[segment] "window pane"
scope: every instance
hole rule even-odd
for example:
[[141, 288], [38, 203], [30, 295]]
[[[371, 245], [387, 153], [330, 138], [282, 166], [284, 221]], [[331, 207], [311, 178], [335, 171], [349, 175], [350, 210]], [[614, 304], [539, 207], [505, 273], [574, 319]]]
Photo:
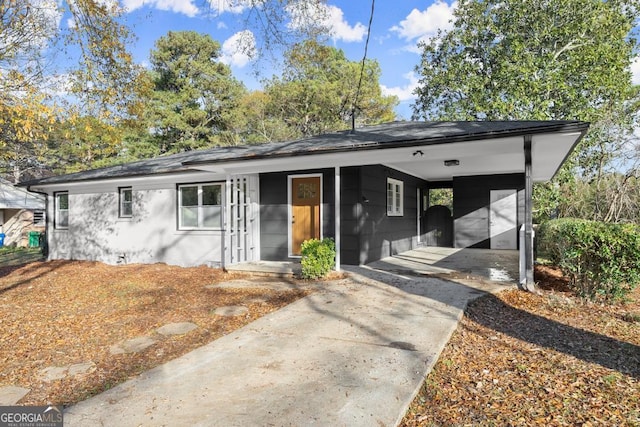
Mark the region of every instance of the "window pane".
[[68, 208], [68, 194], [64, 193], [66, 194], [61, 194], [57, 195], [58, 201], [58, 209], [61, 210], [67, 210]]
[[401, 198], [400, 185], [396, 185], [396, 195], [395, 193], [396, 200], [395, 209], [397, 213], [401, 212]]
[[197, 185], [192, 187], [180, 187], [181, 197], [181, 206], [198, 206], [198, 189]]
[[121, 209], [122, 209], [122, 213], [120, 213], [124, 216], [132, 216], [132, 206], [131, 202], [123, 202]]
[[203, 205], [221, 205], [221, 185], [206, 185], [202, 187], [202, 199]]
[[68, 227], [68, 210], [63, 210], [58, 212], [58, 220], [56, 224], [59, 227]]
[[202, 206], [203, 220], [203, 226], [207, 228], [221, 228], [221, 206]]
[[198, 227], [198, 207], [181, 207], [181, 227]]
[[120, 216], [125, 217], [132, 217], [132, 188], [124, 188], [120, 190]]

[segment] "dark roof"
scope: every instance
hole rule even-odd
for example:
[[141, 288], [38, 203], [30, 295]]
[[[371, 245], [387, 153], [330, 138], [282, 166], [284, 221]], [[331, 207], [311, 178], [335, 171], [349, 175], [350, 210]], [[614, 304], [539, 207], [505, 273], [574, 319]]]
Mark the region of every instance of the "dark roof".
[[115, 166], [56, 176], [21, 183], [22, 186], [39, 185], [129, 177], [188, 171], [192, 170], [189, 165], [257, 159], [288, 157], [345, 151], [354, 149], [367, 150], [416, 145], [428, 145], [532, 134], [559, 132], [586, 131], [588, 123], [577, 121], [486, 121], [464, 122], [436, 122], [400, 121], [390, 123], [359, 128], [355, 132], [343, 131], [321, 135], [294, 141], [243, 146], [219, 147], [164, 156]]

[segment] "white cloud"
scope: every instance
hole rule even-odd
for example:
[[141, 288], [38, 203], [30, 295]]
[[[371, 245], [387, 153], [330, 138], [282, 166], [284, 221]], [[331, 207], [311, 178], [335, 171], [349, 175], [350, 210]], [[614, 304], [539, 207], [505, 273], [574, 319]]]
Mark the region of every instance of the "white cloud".
[[233, 35], [222, 43], [222, 51], [221, 62], [231, 66], [235, 66], [240, 68], [245, 66], [256, 54], [255, 44], [255, 38], [252, 32], [248, 30], [243, 30]]
[[148, 6], [163, 11], [169, 11], [177, 13], [181, 13], [192, 18], [197, 15], [199, 11], [198, 7], [194, 4], [193, 0], [123, 0], [123, 6], [129, 13], [144, 6]]
[[640, 56], [638, 56], [633, 59], [630, 68], [632, 75], [632, 83], [636, 85], [640, 84]]
[[343, 11], [338, 7], [321, 3], [313, 5], [302, 2], [295, 2], [286, 7], [291, 19], [289, 27], [296, 29], [304, 28], [309, 26], [322, 27], [328, 30], [330, 37], [335, 41], [354, 42], [358, 42], [363, 40], [367, 30], [366, 26], [359, 22], [351, 26], [345, 19]]
[[229, 12], [233, 14], [240, 14], [251, 5], [249, 0], [208, 0], [209, 5], [212, 11], [216, 13], [217, 15], [221, 15], [226, 12]]
[[402, 75], [406, 80], [407, 78], [408, 82], [405, 86], [388, 87], [384, 85], [381, 85], [382, 94], [386, 96], [393, 95], [397, 96], [400, 102], [414, 100], [416, 97], [413, 91], [417, 88], [418, 84], [418, 78], [414, 72], [409, 72]]
[[328, 10], [328, 14], [327, 21], [325, 21], [325, 25], [329, 25], [331, 37], [335, 40], [341, 40], [345, 42], [358, 42], [363, 40], [367, 30], [365, 26], [359, 22], [352, 26], [344, 19], [344, 15], [342, 10], [335, 6], [327, 6]]
[[450, 5], [446, 2], [438, 0], [422, 12], [417, 9], [413, 9], [406, 18], [399, 23], [399, 25], [393, 26], [390, 30], [397, 33], [400, 37], [410, 42], [415, 41], [417, 42], [426, 40], [436, 35], [439, 30], [448, 31], [453, 27], [454, 11], [458, 5], [456, 0]]

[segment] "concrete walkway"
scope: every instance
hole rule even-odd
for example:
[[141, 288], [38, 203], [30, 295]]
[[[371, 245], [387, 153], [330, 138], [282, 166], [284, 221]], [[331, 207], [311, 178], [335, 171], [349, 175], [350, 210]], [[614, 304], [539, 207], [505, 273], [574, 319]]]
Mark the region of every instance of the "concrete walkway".
[[351, 267], [351, 278], [328, 284], [326, 288], [177, 359], [149, 371], [106, 392], [66, 409], [64, 426], [311, 426], [396, 426], [455, 329], [467, 303], [480, 295], [513, 286], [512, 282], [499, 283], [467, 277], [455, 282], [422, 275], [393, 272], [364, 267]]

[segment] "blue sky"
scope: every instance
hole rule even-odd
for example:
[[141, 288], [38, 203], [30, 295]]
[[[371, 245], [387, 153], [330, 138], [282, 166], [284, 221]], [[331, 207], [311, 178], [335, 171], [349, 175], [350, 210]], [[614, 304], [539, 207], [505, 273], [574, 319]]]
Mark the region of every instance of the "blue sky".
[[[238, 33], [244, 30], [242, 20], [243, 12], [240, 7], [230, 11], [230, 0], [169, 0], [120, 0], [120, 4], [129, 12], [124, 17], [138, 39], [131, 47], [136, 62], [146, 64], [155, 41], [169, 31], [192, 30], [209, 34], [223, 46], [223, 61], [231, 66], [234, 76], [243, 81], [249, 89], [260, 89], [260, 84], [255, 75], [256, 63], [238, 52], [234, 42]], [[416, 84], [416, 78], [412, 71], [421, 59], [416, 45], [419, 40], [434, 35], [439, 28], [449, 28], [455, 2], [404, 0], [397, 1], [379, 0], [375, 4], [375, 8], [367, 57], [378, 61], [382, 71], [380, 82], [385, 93], [397, 95], [402, 102], [396, 111], [400, 118], [409, 119], [413, 100], [412, 91]], [[332, 32], [330, 43], [343, 50], [351, 61], [361, 61], [364, 52], [367, 29], [371, 8], [370, 1], [328, 1], [324, 15]], [[271, 77], [273, 72], [268, 61], [262, 61], [257, 64], [264, 77]]]
[[[242, 80], [249, 90], [260, 89], [260, 79], [269, 78], [276, 72], [266, 59], [258, 62], [239, 52], [236, 45], [239, 34], [260, 39], [259, 33], [252, 33], [245, 27], [243, 18], [248, 10], [242, 6], [250, 0], [96, 0], [108, 4], [117, 3], [126, 10], [124, 19], [135, 35], [137, 40], [130, 47], [136, 62], [148, 66], [149, 53], [158, 39], [169, 31], [192, 30], [209, 34], [221, 44], [223, 53], [222, 60], [230, 66], [235, 77]], [[383, 93], [397, 95], [401, 103], [396, 110], [399, 119], [410, 119], [414, 98], [412, 93], [417, 84], [414, 68], [419, 63], [420, 55], [417, 45], [419, 41], [432, 37], [440, 29], [445, 31], [451, 27], [453, 14], [457, 3], [451, 0], [432, 0], [428, 1], [408, 0], [377, 0], [375, 6], [367, 57], [379, 61], [382, 73], [380, 81]], [[362, 0], [329, 0], [323, 4], [323, 12], [316, 10], [316, 20], [324, 21], [331, 31], [330, 43], [343, 50], [351, 61], [361, 61], [364, 53], [367, 30], [371, 9], [371, 2]], [[633, 82], [640, 85], [640, 56], [632, 64]], [[68, 16], [61, 16], [52, 11], [59, 26], [73, 25]], [[62, 0], [29, 0], [42, 4], [51, 2], [52, 6]], [[288, 21], [296, 14], [283, 12]], [[261, 71], [261, 76], [256, 79], [255, 70]]]

